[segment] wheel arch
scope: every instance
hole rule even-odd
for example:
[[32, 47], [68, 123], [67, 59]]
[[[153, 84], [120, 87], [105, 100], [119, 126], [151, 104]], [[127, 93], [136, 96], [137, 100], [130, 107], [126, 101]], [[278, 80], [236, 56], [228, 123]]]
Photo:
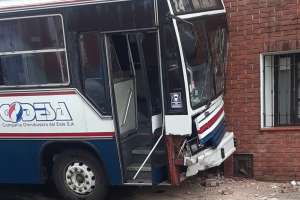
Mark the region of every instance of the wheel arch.
[[103, 168], [106, 177], [108, 182], [110, 183], [109, 176], [108, 178], [107, 170], [105, 167], [104, 160], [102, 159], [100, 151], [94, 145], [89, 142], [85, 141], [53, 141], [45, 143], [41, 149], [40, 156], [40, 163], [41, 175], [44, 181], [47, 181], [51, 175], [51, 170], [53, 166], [54, 162], [56, 156], [61, 153], [72, 149], [85, 151], [89, 153], [93, 156], [98, 159]]

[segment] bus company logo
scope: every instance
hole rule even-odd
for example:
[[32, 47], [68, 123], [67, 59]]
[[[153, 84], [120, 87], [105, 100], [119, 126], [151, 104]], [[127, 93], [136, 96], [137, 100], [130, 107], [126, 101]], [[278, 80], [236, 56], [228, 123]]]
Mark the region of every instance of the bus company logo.
[[65, 103], [66, 102], [59, 102], [54, 104], [49, 102], [45, 102], [33, 103], [34, 104], [26, 103], [14, 102], [10, 104], [4, 104], [0, 105], [0, 116], [3, 121], [8, 122], [14, 123], [25, 122], [38, 121], [42, 122], [42, 121], [46, 122], [53, 121], [72, 121], [72, 118], [68, 108]]
[[12, 122], [16, 123], [21, 121], [22, 119], [23, 111], [22, 107], [20, 103], [13, 103], [9, 105], [8, 110], [8, 116], [11, 121]]

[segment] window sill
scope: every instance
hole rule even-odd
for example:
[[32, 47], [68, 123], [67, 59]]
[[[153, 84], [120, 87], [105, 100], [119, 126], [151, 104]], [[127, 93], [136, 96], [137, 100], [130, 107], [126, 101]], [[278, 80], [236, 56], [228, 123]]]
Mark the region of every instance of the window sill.
[[261, 128], [260, 131], [263, 132], [271, 132], [286, 131], [300, 131], [300, 126], [286, 126], [282, 127], [277, 127], [265, 128]]

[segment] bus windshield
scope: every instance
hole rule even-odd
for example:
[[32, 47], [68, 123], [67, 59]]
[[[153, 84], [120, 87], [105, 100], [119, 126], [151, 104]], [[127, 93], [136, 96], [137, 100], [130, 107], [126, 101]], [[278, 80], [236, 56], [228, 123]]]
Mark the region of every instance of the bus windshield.
[[191, 104], [194, 109], [208, 103], [219, 95], [223, 94], [224, 87], [225, 67], [227, 52], [227, 33], [225, 16], [220, 15], [211, 17], [195, 19], [191, 21], [193, 25], [189, 23], [179, 22], [179, 27], [181, 42], [184, 54], [189, 84]]

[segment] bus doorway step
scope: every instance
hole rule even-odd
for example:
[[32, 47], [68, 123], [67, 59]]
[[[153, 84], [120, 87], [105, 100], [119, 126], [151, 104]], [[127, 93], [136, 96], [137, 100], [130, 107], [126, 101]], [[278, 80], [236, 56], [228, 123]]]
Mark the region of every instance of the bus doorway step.
[[126, 182], [126, 184], [133, 185], [152, 185], [152, 172], [151, 165], [148, 163], [146, 163], [144, 167], [141, 170], [138, 176], [134, 181], [133, 178], [139, 169], [141, 165], [141, 163], [133, 163], [129, 165], [126, 170], [127, 170], [127, 173], [128, 179]]

